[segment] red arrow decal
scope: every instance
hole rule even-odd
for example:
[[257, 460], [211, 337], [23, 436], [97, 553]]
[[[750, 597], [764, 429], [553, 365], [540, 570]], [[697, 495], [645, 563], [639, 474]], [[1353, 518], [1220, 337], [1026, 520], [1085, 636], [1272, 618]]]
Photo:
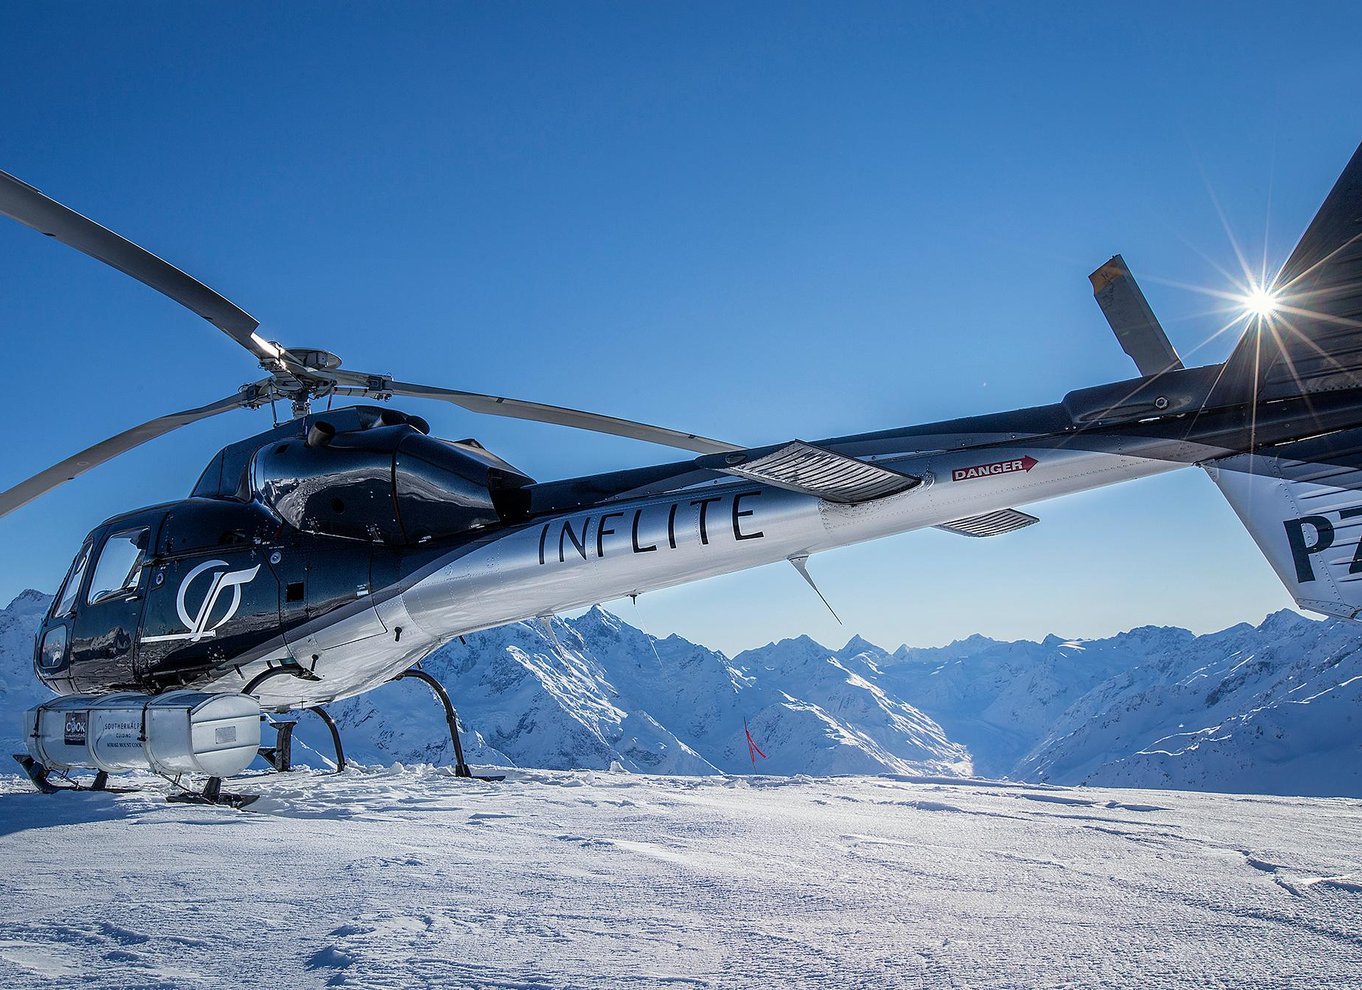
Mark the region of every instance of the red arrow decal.
[[1035, 458], [1028, 455], [1019, 458], [1014, 458], [966, 467], [954, 469], [951, 475], [952, 481], [963, 481], [995, 476], [1020, 471], [1028, 472], [1039, 463]]

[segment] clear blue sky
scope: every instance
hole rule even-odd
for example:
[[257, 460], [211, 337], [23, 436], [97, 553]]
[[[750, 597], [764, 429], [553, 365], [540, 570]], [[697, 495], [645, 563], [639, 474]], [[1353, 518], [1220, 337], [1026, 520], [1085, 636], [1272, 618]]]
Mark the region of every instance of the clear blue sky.
[[[1069, 389], [1134, 375], [1092, 301], [1086, 273], [1122, 251], [1184, 356], [1220, 324], [1213, 300], [1172, 283], [1222, 287], [1236, 256], [1215, 204], [1246, 251], [1279, 264], [1362, 136], [1357, 76], [1362, 9], [1354, 5], [1018, 5], [798, 4], [10, 4], [0, 5], [0, 165], [200, 277], [261, 319], [267, 337], [336, 350], [350, 367], [609, 412], [754, 444], [833, 435], [1056, 401]], [[1041, 526], [984, 542], [928, 531], [820, 556], [811, 566], [847, 623], [836, 627], [789, 566], [775, 566], [617, 605], [630, 621], [731, 650], [802, 632], [835, 643], [856, 632], [883, 643], [935, 644], [978, 631], [1001, 637], [1095, 636], [1149, 622], [1213, 629], [1289, 604], [1286, 595], [1209, 481], [1194, 470], [1038, 506]], [[0, 320], [8, 409], [0, 488], [133, 423], [230, 393], [256, 369], [221, 333], [138, 284], [16, 224], [0, 224]], [[239, 412], [186, 429], [103, 468], [0, 521], [0, 599], [29, 586], [52, 590], [84, 533], [114, 511], [182, 496], [216, 448], [268, 425], [268, 414]], [[434, 404], [410, 402], [445, 437], [474, 436], [541, 480], [670, 459], [661, 448], [474, 416]], [[1229, 339], [1206, 345], [1188, 363], [1223, 360]]]

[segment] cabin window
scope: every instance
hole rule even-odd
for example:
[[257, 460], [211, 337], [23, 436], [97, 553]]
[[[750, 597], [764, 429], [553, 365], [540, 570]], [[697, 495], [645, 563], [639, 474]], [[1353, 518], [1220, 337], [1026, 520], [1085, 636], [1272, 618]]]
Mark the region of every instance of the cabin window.
[[67, 627], [63, 625], [57, 625], [50, 629], [43, 638], [38, 658], [40, 670], [53, 670], [62, 666], [66, 654], [67, 636]]
[[108, 537], [101, 551], [92, 576], [86, 604], [96, 604], [130, 591], [136, 587], [145, 557], [150, 533], [148, 527], [114, 533]]
[[88, 560], [91, 548], [90, 544], [86, 542], [72, 565], [57, 597], [56, 605], [51, 613], [53, 617], [68, 615], [74, 605]]

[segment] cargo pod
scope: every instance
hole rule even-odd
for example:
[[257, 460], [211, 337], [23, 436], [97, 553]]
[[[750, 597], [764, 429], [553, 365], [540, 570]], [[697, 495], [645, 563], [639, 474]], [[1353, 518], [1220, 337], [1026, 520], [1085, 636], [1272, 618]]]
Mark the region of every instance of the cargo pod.
[[25, 712], [25, 733], [29, 754], [45, 768], [63, 770], [90, 768], [108, 773], [132, 770], [148, 770], [172, 779], [191, 773], [221, 778], [241, 773], [255, 758], [260, 739], [260, 708], [253, 698], [244, 695], [175, 691], [153, 696], [132, 692], [107, 695], [73, 695], [51, 700]]

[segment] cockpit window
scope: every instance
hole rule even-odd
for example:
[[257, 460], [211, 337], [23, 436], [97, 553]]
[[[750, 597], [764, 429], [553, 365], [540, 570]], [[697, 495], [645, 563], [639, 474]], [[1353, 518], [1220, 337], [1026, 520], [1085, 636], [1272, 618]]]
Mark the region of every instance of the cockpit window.
[[88, 604], [95, 604], [121, 594], [136, 587], [145, 556], [149, 538], [149, 529], [142, 528], [113, 533], [105, 542], [94, 570], [86, 600]]
[[91, 547], [88, 542], [82, 548], [72, 565], [57, 597], [57, 601], [52, 613], [54, 617], [67, 615], [74, 604], [89, 557]]

